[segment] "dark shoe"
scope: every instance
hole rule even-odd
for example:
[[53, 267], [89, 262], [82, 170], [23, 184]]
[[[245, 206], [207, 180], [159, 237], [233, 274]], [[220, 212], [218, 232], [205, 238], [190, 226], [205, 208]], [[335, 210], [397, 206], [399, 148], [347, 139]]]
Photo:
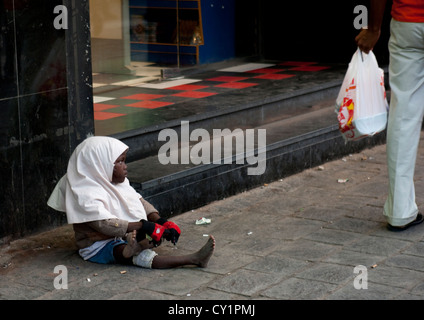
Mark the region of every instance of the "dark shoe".
[[387, 226], [388, 230], [393, 231], [397, 231], [395, 232], [407, 230], [409, 227], [420, 224], [421, 223], [424, 221], [424, 218], [422, 214], [420, 213], [418, 213], [416, 219], [413, 221], [403, 226], [393, 226], [389, 224]]

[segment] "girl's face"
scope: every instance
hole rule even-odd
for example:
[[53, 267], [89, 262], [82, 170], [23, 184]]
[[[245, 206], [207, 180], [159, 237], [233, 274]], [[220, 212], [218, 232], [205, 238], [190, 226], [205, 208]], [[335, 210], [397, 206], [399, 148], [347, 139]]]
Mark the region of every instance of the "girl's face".
[[112, 183], [120, 183], [124, 182], [124, 181], [127, 176], [127, 165], [125, 164], [127, 151], [126, 151], [120, 155], [115, 162], [113, 172]]

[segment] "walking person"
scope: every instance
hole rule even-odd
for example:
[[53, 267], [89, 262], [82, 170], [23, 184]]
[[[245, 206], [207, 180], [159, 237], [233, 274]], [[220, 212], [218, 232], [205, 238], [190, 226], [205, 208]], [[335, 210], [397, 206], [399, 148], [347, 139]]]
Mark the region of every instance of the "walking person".
[[[388, 196], [384, 206], [384, 214], [388, 223], [388, 229], [392, 231], [403, 231], [412, 226], [422, 223], [424, 219], [417, 206], [415, 196], [414, 175], [417, 152], [424, 113], [424, 0], [393, 0], [391, 11], [389, 50], [390, 54], [389, 73], [389, 80], [391, 91], [391, 97], [387, 133], [387, 158], [389, 181], [389, 187]], [[359, 48], [366, 53], [373, 49], [380, 36], [382, 23], [387, 0], [370, 0], [368, 29], [362, 29], [355, 39]]]

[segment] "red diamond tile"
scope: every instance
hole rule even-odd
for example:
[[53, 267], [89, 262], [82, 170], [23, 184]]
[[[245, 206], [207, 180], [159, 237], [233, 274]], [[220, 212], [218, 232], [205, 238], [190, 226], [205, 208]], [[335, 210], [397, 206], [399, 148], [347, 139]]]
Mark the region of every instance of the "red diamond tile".
[[229, 82], [239, 81], [249, 79], [245, 77], [226, 76], [221, 76], [219, 77], [218, 77], [207, 79], [209, 81]]
[[253, 78], [263, 79], [276, 80], [280, 80], [293, 77], [296, 75], [284, 74], [262, 74], [264, 75], [257, 76]]
[[278, 65], [289, 66], [305, 66], [310, 65], [317, 64], [317, 62], [309, 62], [293, 61], [286, 61], [281, 63]]
[[150, 100], [159, 98], [164, 97], [164, 95], [152, 94], [145, 94], [141, 93], [143, 94], [137, 94], [129, 96], [123, 97], [120, 99], [124, 99], [141, 100]]
[[101, 111], [110, 109], [115, 108], [120, 106], [118, 105], [110, 105], [98, 103], [94, 103], [96, 104], [93, 104], [93, 107], [94, 111]]
[[257, 83], [236, 82], [227, 82], [229, 83], [225, 83], [218, 85], [214, 86], [217, 87], [228, 88], [237, 89], [241, 89], [258, 85]]
[[209, 87], [207, 86], [195, 85], [187, 84], [185, 85], [181, 85], [173, 87], [168, 88], [168, 89], [177, 90], [190, 91], [202, 89]]
[[142, 101], [135, 103], [127, 105], [127, 106], [131, 107], [142, 108], [150, 109], [154, 109], [174, 104], [171, 102], [153, 101], [149, 100], [147, 101]]
[[218, 94], [216, 93], [207, 92], [193, 91], [185, 91], [180, 93], [174, 94], [172, 96], [182, 97], [193, 98], [202, 98]]
[[296, 71], [300, 71], [315, 72], [320, 71], [331, 68], [327, 66], [303, 66], [299, 67], [292, 68], [289, 70]]
[[125, 116], [125, 114], [113, 113], [109, 112], [95, 111], [94, 114], [94, 120], [106, 120], [115, 118], [123, 116]]
[[282, 69], [272, 68], [260, 68], [262, 69], [258, 69], [247, 71], [247, 73], [265, 73], [263, 74], [273, 73], [281, 71], [283, 71]]

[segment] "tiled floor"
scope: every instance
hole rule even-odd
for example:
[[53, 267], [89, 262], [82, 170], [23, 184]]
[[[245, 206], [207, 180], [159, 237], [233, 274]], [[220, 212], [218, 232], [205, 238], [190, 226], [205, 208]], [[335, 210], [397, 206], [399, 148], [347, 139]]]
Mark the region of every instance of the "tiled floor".
[[96, 135], [107, 135], [157, 124], [161, 122], [179, 118], [212, 110], [214, 108], [225, 108], [224, 104], [239, 103], [253, 92], [257, 95], [264, 95], [293, 90], [305, 86], [307, 82], [326, 81], [334, 71], [338, 74], [345, 71], [345, 67], [326, 65], [316, 62], [284, 61], [272, 63], [245, 63], [218, 70], [195, 74], [187, 78], [181, 77], [174, 79], [161, 80], [157, 77], [152, 80], [152, 76], [142, 77], [141, 67], [136, 75], [129, 76], [121, 75], [94, 75], [93, 79], [94, 93], [94, 111]]

